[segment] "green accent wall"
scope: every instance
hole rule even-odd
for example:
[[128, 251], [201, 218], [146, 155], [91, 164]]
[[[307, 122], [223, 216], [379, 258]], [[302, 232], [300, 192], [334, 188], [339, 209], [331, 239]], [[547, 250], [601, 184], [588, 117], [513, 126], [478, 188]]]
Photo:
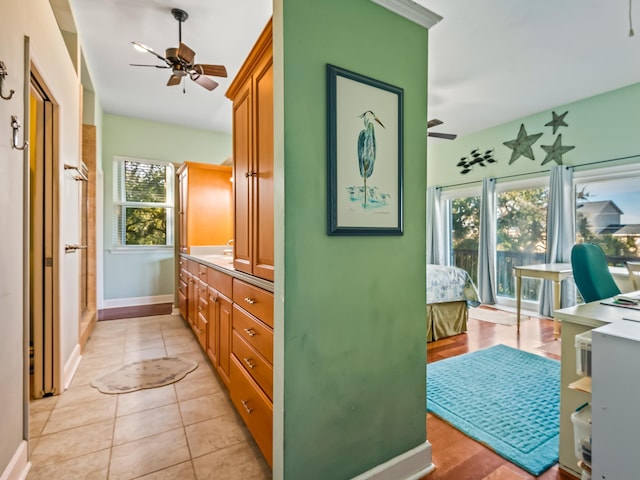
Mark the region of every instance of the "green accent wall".
[[102, 168], [104, 176], [104, 226], [103, 231], [104, 253], [104, 300], [146, 296], [169, 295], [174, 293], [174, 249], [141, 253], [111, 252], [113, 231], [112, 225], [113, 197], [112, 161], [115, 155], [126, 156], [144, 159], [168, 161], [179, 164], [185, 161], [219, 164], [231, 156], [231, 134], [191, 128], [176, 125], [109, 114], [104, 114], [102, 133]]
[[[640, 83], [638, 83], [548, 110], [450, 141], [444, 140], [429, 140], [428, 181], [429, 185], [446, 186], [466, 182], [481, 181], [482, 177], [518, 175], [534, 172], [538, 175], [544, 175], [555, 162], [541, 165], [547, 154], [539, 145], [552, 145], [557, 135], [562, 133], [562, 145], [577, 147], [563, 155], [563, 164], [573, 166], [582, 165], [607, 166], [597, 162], [631, 156], [640, 155], [637, 139], [637, 128], [640, 123]], [[535, 161], [521, 156], [510, 165], [511, 150], [502, 142], [516, 139], [521, 122], [529, 134], [544, 133], [533, 146]], [[495, 148], [494, 157], [498, 162], [483, 168], [476, 165], [471, 172], [463, 175], [456, 165], [460, 158], [468, 155], [475, 147], [484, 150]], [[554, 136], [551, 127], [543, 126], [552, 120], [552, 111], [559, 115], [568, 111], [564, 120], [569, 126], [559, 128]], [[626, 160], [637, 164], [638, 157]]]
[[[282, 35], [284, 59], [275, 57], [276, 75], [283, 60], [284, 90], [284, 227], [284, 254], [282, 261], [276, 263], [276, 298], [285, 299], [282, 317], [276, 323], [284, 337], [283, 371], [275, 376], [283, 379], [282, 398], [276, 398], [274, 410], [284, 409], [282, 426], [284, 438], [283, 479], [350, 479], [425, 442], [426, 395], [425, 390], [426, 327], [425, 316], [425, 232], [427, 61], [427, 30], [367, 0], [282, 1]], [[335, 237], [327, 236], [326, 101], [325, 64], [329, 63], [404, 88], [404, 202], [404, 235], [395, 237], [369, 236]]]

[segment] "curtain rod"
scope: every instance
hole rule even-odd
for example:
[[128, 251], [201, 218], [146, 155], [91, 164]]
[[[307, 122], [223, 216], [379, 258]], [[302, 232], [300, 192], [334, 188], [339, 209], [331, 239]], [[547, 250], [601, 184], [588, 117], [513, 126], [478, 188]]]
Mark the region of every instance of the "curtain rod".
[[[588, 169], [592, 166], [607, 163], [614, 162], [636, 158], [640, 158], [640, 154], [636, 154], [628, 156], [613, 158], [576, 166], [568, 165], [564, 165], [565, 168], [582, 169]], [[491, 177], [497, 180], [502, 180], [512, 178], [535, 175], [544, 173], [548, 173], [550, 169], [543, 170], [518, 174], [509, 175], [497, 177]], [[482, 179], [436, 187], [442, 189], [470, 185], [479, 184], [483, 181], [481, 180]]]

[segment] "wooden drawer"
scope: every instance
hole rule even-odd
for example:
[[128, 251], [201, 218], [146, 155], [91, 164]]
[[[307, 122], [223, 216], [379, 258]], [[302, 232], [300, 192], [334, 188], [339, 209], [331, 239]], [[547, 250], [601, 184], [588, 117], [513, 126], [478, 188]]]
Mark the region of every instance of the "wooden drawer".
[[188, 278], [186, 274], [185, 273], [183, 277], [181, 272], [180, 276], [181, 275], [178, 282], [178, 292], [182, 293], [185, 297], [187, 294], [187, 286]]
[[266, 396], [246, 372], [237, 359], [232, 354], [231, 361], [230, 384], [230, 394], [233, 402], [268, 463], [272, 466], [272, 449], [273, 421], [272, 404]]
[[233, 301], [244, 309], [253, 314], [263, 322], [273, 328], [273, 294], [269, 292], [234, 278], [233, 281]]
[[202, 264], [197, 264], [198, 268], [198, 276], [201, 281], [206, 283], [207, 281], [207, 269], [209, 268]]
[[237, 331], [234, 331], [233, 340], [233, 352], [239, 361], [250, 375], [258, 384], [271, 400], [273, 393], [273, 369], [271, 364], [242, 338]]
[[272, 329], [244, 311], [234, 303], [233, 308], [233, 328], [242, 338], [265, 358], [269, 363], [273, 364], [273, 333]]
[[200, 264], [196, 262], [191, 260], [187, 260], [187, 270], [194, 275], [198, 276], [199, 270], [199, 266]]
[[207, 283], [201, 280], [195, 284], [198, 286], [198, 297], [206, 302], [208, 298], [208, 287]]
[[188, 274], [186, 269], [180, 269], [179, 274], [179, 281], [183, 282], [186, 284], [188, 280]]
[[187, 264], [188, 260], [182, 256], [179, 256], [178, 262], [179, 270], [187, 270]]
[[221, 272], [215, 269], [208, 267], [207, 270], [207, 283], [221, 293], [229, 298], [232, 298], [232, 287], [233, 279], [231, 276]]

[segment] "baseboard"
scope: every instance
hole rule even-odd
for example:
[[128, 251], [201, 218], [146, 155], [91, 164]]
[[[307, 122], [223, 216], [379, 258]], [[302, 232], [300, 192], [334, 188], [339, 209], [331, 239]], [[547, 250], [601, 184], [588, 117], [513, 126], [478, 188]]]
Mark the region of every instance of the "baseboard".
[[107, 309], [127, 307], [158, 304], [173, 303], [174, 299], [174, 294], [167, 294], [165, 295], [161, 295], [137, 297], [133, 297], [109, 299], [105, 299], [103, 302], [102, 309]]
[[161, 315], [173, 315], [173, 303], [162, 303], [160, 304], [143, 305], [115, 308], [111, 308], [98, 311], [98, 321], [123, 319], [141, 317]]
[[82, 358], [81, 353], [81, 349], [80, 344], [76, 344], [76, 345], [69, 358], [65, 364], [64, 371], [64, 383], [63, 381], [64, 390], [68, 389], [75, 374], [80, 364]]
[[179, 315], [181, 314], [179, 308], [175, 307], [172, 307], [171, 315]]
[[25, 480], [31, 468], [31, 464], [28, 460], [28, 441], [22, 440], [12, 458], [0, 477], [0, 480]]
[[432, 447], [429, 441], [425, 441], [424, 443], [375, 467], [374, 468], [355, 477], [351, 480], [418, 480], [429, 473], [436, 469], [432, 462]]

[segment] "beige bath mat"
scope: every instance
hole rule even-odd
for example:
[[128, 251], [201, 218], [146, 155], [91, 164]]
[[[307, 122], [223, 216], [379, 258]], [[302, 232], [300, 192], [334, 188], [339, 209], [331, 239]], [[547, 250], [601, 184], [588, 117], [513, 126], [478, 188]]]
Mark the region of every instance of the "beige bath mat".
[[198, 366], [197, 362], [183, 359], [179, 357], [164, 357], [154, 359], [138, 361], [124, 365], [118, 369], [91, 382], [91, 385], [103, 393], [111, 394], [126, 393], [144, 389], [159, 387], [179, 381]]

